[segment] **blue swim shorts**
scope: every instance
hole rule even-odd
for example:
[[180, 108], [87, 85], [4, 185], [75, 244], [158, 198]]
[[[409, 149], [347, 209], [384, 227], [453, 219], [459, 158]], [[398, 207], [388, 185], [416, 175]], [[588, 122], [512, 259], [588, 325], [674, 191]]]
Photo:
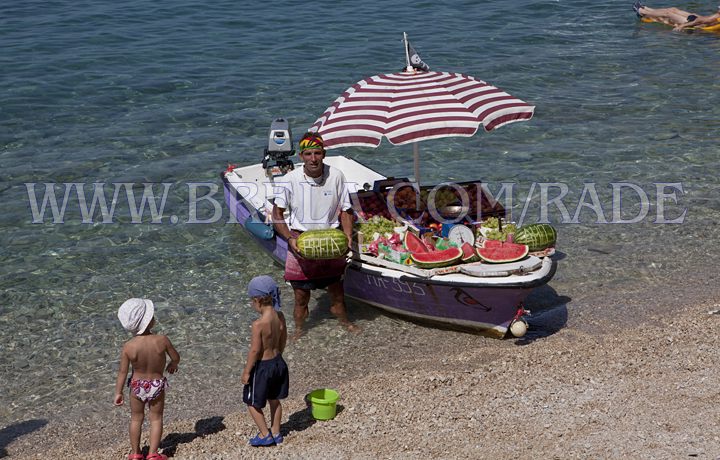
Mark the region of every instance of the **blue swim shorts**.
[[287, 365], [280, 353], [272, 359], [257, 361], [250, 374], [250, 379], [249, 384], [243, 386], [243, 402], [258, 409], [264, 408], [268, 400], [275, 400], [287, 398], [289, 387], [289, 374]]

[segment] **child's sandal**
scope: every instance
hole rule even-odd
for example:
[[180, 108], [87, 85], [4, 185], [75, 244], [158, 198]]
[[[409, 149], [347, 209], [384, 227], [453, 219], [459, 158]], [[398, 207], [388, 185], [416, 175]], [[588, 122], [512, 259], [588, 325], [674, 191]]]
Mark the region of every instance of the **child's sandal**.
[[146, 457], [142, 454], [128, 454], [127, 459], [130, 460], [144, 460], [145, 458]]
[[166, 455], [157, 453], [151, 453], [153, 454], [149, 454], [146, 458], [146, 460], [168, 460], [168, 458]]
[[271, 432], [267, 432], [269, 434], [262, 438], [259, 432], [255, 437], [250, 439], [249, 444], [254, 447], [264, 447], [271, 446], [276, 444], [273, 436]]

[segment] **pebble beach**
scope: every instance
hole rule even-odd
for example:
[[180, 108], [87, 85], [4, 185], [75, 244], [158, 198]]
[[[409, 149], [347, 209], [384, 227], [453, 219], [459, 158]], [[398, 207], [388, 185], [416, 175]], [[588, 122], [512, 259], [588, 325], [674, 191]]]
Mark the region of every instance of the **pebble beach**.
[[[352, 336], [349, 346], [332, 350], [332, 357], [307, 356], [303, 338], [288, 347], [291, 382], [290, 397], [283, 402], [283, 445], [256, 449], [246, 444], [256, 430], [240, 401], [240, 390], [223, 394], [169, 391], [166, 406], [166, 423], [162, 446], [165, 453], [176, 459], [317, 458], [337, 459], [414, 458], [719, 458], [720, 438], [715, 429], [720, 412], [716, 403], [720, 353], [713, 333], [720, 321], [720, 292], [710, 284], [666, 291], [609, 297], [595, 307], [619, 305], [641, 311], [648, 300], [674, 303], [677, 314], [671, 319], [649, 311], [632, 324], [597, 320], [597, 315], [572, 315], [563, 327], [555, 329], [553, 312], [537, 320], [526, 338], [499, 340], [418, 325], [408, 325], [392, 342], [372, 333], [372, 325], [360, 320], [366, 331]], [[10, 458], [36, 459], [77, 457], [123, 459], [127, 453], [127, 408], [113, 410], [109, 396], [107, 412], [85, 424], [63, 424], [61, 419], [18, 437], [4, 429], [0, 446]], [[304, 397], [321, 382], [340, 393], [335, 419], [327, 421], [314, 421]], [[194, 412], [198, 415], [179, 419], [171, 414]], [[359, 354], [359, 349], [373, 349], [375, 353]]]

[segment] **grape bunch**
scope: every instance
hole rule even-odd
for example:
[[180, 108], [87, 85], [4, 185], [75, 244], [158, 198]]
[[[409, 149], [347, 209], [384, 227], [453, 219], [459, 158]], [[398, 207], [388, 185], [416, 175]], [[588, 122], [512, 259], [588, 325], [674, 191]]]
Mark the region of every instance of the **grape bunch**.
[[496, 217], [489, 217], [488, 219], [481, 223], [483, 228], [494, 229], [498, 229], [499, 227], [499, 219]]
[[393, 221], [378, 215], [372, 217], [365, 222], [356, 224], [355, 226], [357, 231], [361, 232], [365, 235], [371, 236], [377, 233], [384, 235], [388, 233], [392, 234], [397, 224]]
[[507, 234], [515, 233], [517, 229], [516, 225], [512, 223], [503, 224], [501, 231], [500, 228], [498, 217], [490, 217], [484, 222], [482, 224], [480, 232], [484, 238], [494, 240], [507, 241]]

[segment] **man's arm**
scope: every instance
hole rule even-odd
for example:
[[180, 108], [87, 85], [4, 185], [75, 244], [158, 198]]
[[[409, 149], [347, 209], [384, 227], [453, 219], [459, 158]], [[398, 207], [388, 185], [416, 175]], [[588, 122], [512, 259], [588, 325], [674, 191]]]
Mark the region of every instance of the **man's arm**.
[[719, 19], [720, 19], [720, 12], [709, 16], [704, 16], [699, 18], [695, 20], [696, 24], [693, 25], [695, 26], [706, 26], [713, 25], [717, 24]]
[[348, 238], [349, 245], [352, 241], [353, 220], [353, 212], [352, 203], [350, 197], [350, 191], [345, 177], [341, 172], [341, 177], [342, 183], [340, 191], [340, 210], [339, 218], [342, 230]]
[[686, 28], [693, 27], [700, 27], [708, 25], [713, 25], [717, 23], [720, 16], [720, 12], [710, 16], [700, 16], [693, 20], [675, 27], [673, 30], [680, 31]]
[[278, 234], [288, 241], [288, 247], [296, 254], [298, 254], [297, 239], [293, 237], [290, 229], [284, 219], [284, 215], [285, 209], [275, 205], [273, 207], [272, 216], [273, 224], [276, 234]]
[[353, 217], [352, 210], [340, 211], [340, 221], [342, 230], [348, 238], [348, 242], [352, 241]]

